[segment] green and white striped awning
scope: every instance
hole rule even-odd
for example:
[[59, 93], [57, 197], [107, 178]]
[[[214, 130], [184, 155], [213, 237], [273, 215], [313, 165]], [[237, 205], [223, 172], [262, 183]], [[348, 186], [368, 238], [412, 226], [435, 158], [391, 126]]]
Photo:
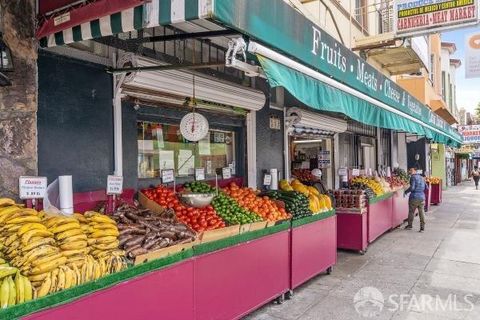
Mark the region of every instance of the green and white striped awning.
[[211, 9], [212, 0], [154, 0], [149, 3], [128, 9], [71, 27], [62, 30], [45, 36], [40, 39], [40, 45], [43, 47], [51, 47], [68, 44], [80, 41], [98, 38], [141, 29], [173, 24], [200, 19], [207, 17]]

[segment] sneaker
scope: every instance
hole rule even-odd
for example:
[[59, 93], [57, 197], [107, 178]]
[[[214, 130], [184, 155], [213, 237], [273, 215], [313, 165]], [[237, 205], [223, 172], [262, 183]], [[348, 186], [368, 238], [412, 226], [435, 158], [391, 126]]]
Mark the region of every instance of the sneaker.
[[424, 228], [420, 228], [419, 232], [422, 232], [420, 233], [424, 232]]
[[404, 229], [407, 230], [412, 230], [412, 226], [408, 225], [407, 226], [406, 225]]

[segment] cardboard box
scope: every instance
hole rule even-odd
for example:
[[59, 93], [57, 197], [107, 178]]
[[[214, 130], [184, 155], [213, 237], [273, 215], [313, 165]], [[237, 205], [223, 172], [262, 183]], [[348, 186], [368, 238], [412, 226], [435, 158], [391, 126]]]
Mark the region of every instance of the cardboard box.
[[240, 225], [233, 225], [235, 226], [231, 226], [223, 228], [212, 230], [206, 231], [205, 230], [201, 236], [201, 243], [204, 243], [213, 241], [233, 236], [238, 235], [240, 232]]
[[260, 221], [262, 222], [257, 222], [251, 223], [250, 230], [250, 231], [254, 231], [259, 230], [266, 228], [267, 222], [265, 221]]
[[138, 192], [138, 198], [139, 202], [143, 207], [152, 211], [158, 214], [160, 214], [167, 210], [154, 201], [147, 198], [142, 192]]
[[239, 233], [241, 234], [247, 232], [249, 232], [251, 229], [251, 223], [246, 224], [240, 225]]
[[140, 255], [135, 258], [134, 265], [136, 265], [147, 262], [152, 260], [157, 259], [163, 258], [176, 253], [183, 251], [183, 250], [192, 248], [192, 246], [196, 245], [201, 241], [197, 240], [194, 240], [196, 241], [188, 242], [190, 243], [179, 244], [164, 248], [146, 253], [147, 254]]

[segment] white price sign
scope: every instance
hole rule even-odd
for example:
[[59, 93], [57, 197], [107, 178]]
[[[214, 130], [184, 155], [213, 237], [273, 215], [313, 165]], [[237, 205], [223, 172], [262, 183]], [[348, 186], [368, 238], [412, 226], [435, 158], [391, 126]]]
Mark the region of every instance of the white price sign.
[[196, 181], [200, 181], [205, 180], [205, 168], [196, 168], [195, 171], [195, 179]]
[[122, 193], [123, 191], [123, 176], [108, 175], [107, 180], [107, 192], [105, 192], [109, 195], [117, 195]]
[[346, 176], [347, 174], [347, 168], [343, 167], [342, 167], [338, 169], [338, 175], [341, 176]]
[[352, 176], [359, 176], [360, 174], [360, 170], [358, 169], [352, 169]]
[[19, 195], [20, 199], [41, 199], [45, 197], [47, 186], [47, 177], [25, 176], [21, 176], [19, 179]]
[[263, 184], [266, 186], [270, 186], [272, 181], [272, 175], [270, 174], [266, 174], [265, 173], [264, 178]]
[[224, 167], [226, 168], [222, 168], [222, 175], [223, 179], [227, 179], [231, 178], [231, 171], [230, 167]]
[[174, 170], [170, 169], [168, 170], [162, 170], [162, 183], [169, 183], [174, 181]]

